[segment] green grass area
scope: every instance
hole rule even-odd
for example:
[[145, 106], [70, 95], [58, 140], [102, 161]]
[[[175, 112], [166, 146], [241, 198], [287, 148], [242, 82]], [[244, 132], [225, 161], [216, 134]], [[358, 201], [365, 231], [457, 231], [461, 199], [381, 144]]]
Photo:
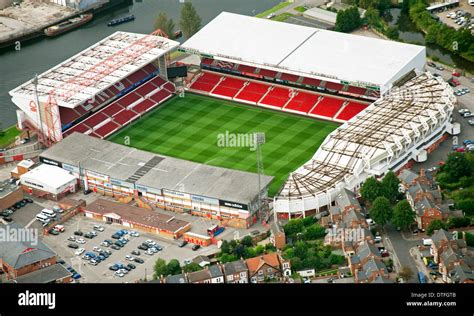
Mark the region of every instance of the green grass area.
[[287, 13], [283, 13], [279, 15], [278, 15], [274, 18], [272, 19], [275, 21], [284, 22], [289, 18], [294, 16], [293, 14]]
[[7, 146], [14, 142], [17, 136], [19, 136], [21, 132], [17, 129], [15, 125], [14, 125], [0, 132], [0, 148], [6, 147]]
[[295, 7], [294, 10], [300, 12], [304, 12], [308, 9], [306, 7], [302, 6], [297, 6], [299, 7]]
[[264, 18], [270, 14], [275, 12], [286, 7], [291, 4], [289, 2], [285, 1], [263, 12], [256, 15], [256, 17], [260, 18]]
[[275, 177], [268, 194], [274, 195], [286, 179], [289, 173], [310, 159], [327, 135], [337, 128], [337, 124], [264, 109], [203, 96], [191, 94], [187, 94], [184, 98], [174, 98], [140, 120], [116, 134], [111, 136], [110, 140], [122, 144], [125, 136], [130, 137], [130, 145], [136, 148], [165, 155], [202, 163], [246, 171], [256, 172], [256, 152], [247, 147], [218, 147], [218, 136], [228, 132], [237, 134], [264, 132], [266, 137], [266, 142], [262, 148], [264, 162], [265, 174]]

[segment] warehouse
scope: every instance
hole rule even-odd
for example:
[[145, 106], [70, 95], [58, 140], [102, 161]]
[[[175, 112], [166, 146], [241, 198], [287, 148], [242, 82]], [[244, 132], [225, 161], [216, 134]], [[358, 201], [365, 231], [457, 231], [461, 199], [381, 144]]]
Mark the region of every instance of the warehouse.
[[76, 191], [77, 179], [67, 171], [57, 166], [46, 164], [42, 164], [26, 173], [20, 176], [20, 184], [24, 191], [36, 196], [55, 200], [59, 200], [69, 193], [72, 193]]
[[[199, 216], [220, 220], [226, 225], [246, 228], [255, 223], [258, 209], [259, 178], [257, 174], [211, 166], [159, 155], [103, 140], [79, 133], [74, 133], [62, 141], [47, 150], [40, 155], [40, 160], [45, 164], [51, 164], [69, 171], [78, 178], [85, 189], [91, 189], [101, 194], [118, 197], [123, 196], [141, 196], [159, 208], [179, 212], [184, 212]], [[267, 197], [267, 191], [273, 177], [267, 176], [261, 176], [260, 191], [263, 198]]]
[[157, 234], [167, 238], [178, 239], [191, 228], [190, 222], [180, 220], [172, 216], [163, 214], [147, 209], [140, 208], [103, 199], [99, 199], [81, 208], [86, 217], [110, 223], [117, 223], [129, 228]]

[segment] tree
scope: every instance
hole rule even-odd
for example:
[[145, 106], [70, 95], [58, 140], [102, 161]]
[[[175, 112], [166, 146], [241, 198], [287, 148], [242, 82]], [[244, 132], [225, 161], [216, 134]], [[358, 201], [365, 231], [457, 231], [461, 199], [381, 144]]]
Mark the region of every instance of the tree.
[[225, 263], [235, 261], [239, 259], [237, 256], [231, 254], [223, 253], [219, 258], [219, 259], [221, 263]]
[[471, 219], [468, 217], [450, 217], [448, 220], [448, 227], [451, 228], [457, 228], [469, 226], [471, 222]]
[[304, 229], [304, 225], [301, 219], [290, 219], [286, 225], [284, 225], [284, 231], [287, 236], [293, 236], [303, 231]]
[[393, 203], [395, 202], [400, 195], [399, 189], [400, 183], [400, 181], [396, 175], [393, 171], [389, 171], [383, 178], [381, 182], [384, 195], [387, 198]]
[[241, 241], [240, 243], [244, 246], [247, 247], [252, 247], [253, 245], [253, 240], [251, 236], [245, 236]]
[[315, 222], [315, 217], [311, 216], [309, 216], [302, 219], [302, 221], [304, 226], [307, 227], [313, 225]]
[[314, 240], [319, 238], [323, 238], [326, 234], [326, 228], [323, 227], [318, 224], [313, 224], [307, 228], [303, 234], [303, 238], [306, 240]]
[[442, 229], [446, 230], [448, 229], [448, 225], [444, 222], [442, 220], [436, 219], [432, 221], [431, 221], [426, 230], [426, 233], [430, 236], [437, 230]]
[[230, 246], [230, 244], [227, 240], [223, 240], [223, 242], [222, 242], [220, 250], [221, 250], [221, 253], [229, 254], [233, 251], [232, 250]]
[[410, 205], [407, 200], [402, 200], [396, 204], [394, 208], [391, 222], [397, 227], [399, 227], [403, 229], [407, 228], [414, 222], [415, 216], [415, 215]]
[[182, 270], [179, 261], [176, 259], [171, 259], [167, 265], [167, 274], [170, 275], [175, 275], [181, 273]]
[[472, 247], [474, 247], [474, 234], [468, 232], [464, 232], [464, 236], [466, 241], [467, 246]]
[[410, 268], [406, 266], [402, 266], [399, 273], [397, 275], [405, 281], [406, 281], [410, 280], [414, 275], [414, 273]]
[[392, 213], [390, 202], [386, 197], [381, 196], [381, 197], [376, 198], [369, 212], [371, 218], [378, 224], [382, 226], [383, 226], [391, 219]]
[[199, 271], [203, 269], [200, 265], [194, 262], [188, 264], [183, 267], [183, 272], [188, 272], [186, 273], [193, 272]]
[[373, 177], [370, 177], [366, 179], [366, 180], [363, 184], [360, 191], [363, 199], [368, 202], [371, 203], [378, 197], [383, 196], [383, 189], [382, 184]]
[[355, 6], [345, 10], [339, 10], [337, 13], [335, 30], [339, 32], [343, 32], [348, 33], [361, 26], [362, 22], [358, 9], [359, 8], [355, 7]]
[[168, 269], [166, 263], [166, 261], [160, 258], [155, 262], [154, 269], [154, 278], [157, 279], [161, 276], [167, 276], [168, 274]]
[[385, 32], [388, 38], [391, 39], [395, 40], [399, 38], [399, 31], [397, 26], [389, 26]]
[[200, 29], [202, 20], [201, 19], [191, 2], [185, 2], [181, 10], [181, 18], [179, 24], [183, 33], [186, 38], [190, 38], [193, 35]]
[[446, 173], [450, 182], [454, 182], [458, 181], [461, 177], [466, 176], [471, 176], [471, 169], [468, 161], [464, 154], [456, 152], [449, 154], [445, 164], [442, 169], [442, 172]]
[[246, 259], [256, 257], [256, 252], [254, 248], [249, 247], [245, 247], [243, 257]]
[[170, 18], [168, 18], [167, 14], [164, 12], [160, 12], [157, 17], [154, 24], [154, 28], [155, 30], [159, 29], [166, 33], [170, 39], [174, 39], [174, 32], [175, 26], [174, 21]]

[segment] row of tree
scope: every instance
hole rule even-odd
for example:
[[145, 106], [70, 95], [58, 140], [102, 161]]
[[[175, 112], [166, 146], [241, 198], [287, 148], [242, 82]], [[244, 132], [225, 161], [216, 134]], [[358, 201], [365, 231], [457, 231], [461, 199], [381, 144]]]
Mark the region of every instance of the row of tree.
[[199, 264], [193, 262], [182, 267], [177, 259], [171, 259], [168, 263], [163, 259], [159, 258], [155, 263], [154, 268], [154, 279], [158, 279], [162, 276], [166, 277], [166, 276], [179, 274], [183, 272], [192, 272], [199, 271], [203, 269]]
[[221, 251], [218, 256], [220, 262], [223, 263], [235, 261], [241, 259], [246, 259], [255, 257], [261, 255], [265, 253], [275, 252], [276, 248], [272, 244], [262, 245], [255, 245], [252, 236], [246, 236], [239, 241], [233, 240], [230, 241], [224, 240], [221, 245]]
[[[200, 29], [202, 21], [196, 10], [191, 2], [185, 2], [181, 10], [179, 25], [183, 34], [187, 38], [189, 38], [196, 33]], [[155, 30], [159, 29], [168, 35], [170, 39], [174, 39], [175, 23], [172, 18], [169, 18], [165, 12], [160, 12], [158, 16], [155, 21], [154, 26]]]
[[310, 216], [305, 218], [292, 219], [283, 227], [285, 232], [286, 237], [295, 240], [301, 239], [306, 240], [314, 240], [322, 238], [326, 235], [326, 229], [317, 223], [314, 217]]
[[426, 42], [432, 44], [436, 44], [448, 50], [453, 53], [461, 56], [471, 61], [474, 61], [474, 36], [469, 29], [460, 27], [460, 29], [456, 30], [450, 27], [445, 24], [435, 20], [426, 9], [427, 5], [426, 0], [404, 0], [404, 7], [409, 7], [409, 16], [419, 29], [423, 30], [426, 34]]

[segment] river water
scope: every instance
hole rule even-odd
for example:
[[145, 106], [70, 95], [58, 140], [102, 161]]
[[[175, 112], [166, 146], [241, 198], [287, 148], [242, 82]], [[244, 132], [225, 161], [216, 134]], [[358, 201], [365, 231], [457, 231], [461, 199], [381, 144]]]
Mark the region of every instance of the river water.
[[[148, 34], [153, 30], [154, 20], [160, 11], [164, 11], [178, 24], [181, 5], [182, 0], [133, 0], [130, 5], [96, 16], [92, 22], [78, 29], [54, 38], [42, 38], [23, 45], [19, 51], [15, 51], [13, 48], [0, 52], [0, 126], [4, 128], [16, 123], [16, 109], [7, 92], [30, 79], [37, 73], [39, 74], [54, 66], [114, 32], [118, 30]], [[202, 25], [206, 24], [221, 12], [225, 11], [249, 15], [254, 15], [264, 11], [278, 4], [281, 0], [194, 0], [193, 3], [202, 19]], [[127, 12], [133, 13], [136, 17], [134, 21], [115, 27], [107, 27], [107, 23], [110, 19], [127, 14]]]
[[[394, 8], [390, 10], [393, 19], [388, 23], [391, 25], [397, 25], [399, 29], [399, 36], [403, 41], [414, 44], [426, 45], [424, 35], [410, 19], [406, 13], [401, 12], [402, 9]], [[430, 45], [425, 48], [427, 48], [427, 55], [432, 57], [435, 56], [441, 61], [447, 64], [454, 65], [470, 72], [474, 72], [474, 63], [468, 61], [460, 57], [455, 55], [440, 46]]]

